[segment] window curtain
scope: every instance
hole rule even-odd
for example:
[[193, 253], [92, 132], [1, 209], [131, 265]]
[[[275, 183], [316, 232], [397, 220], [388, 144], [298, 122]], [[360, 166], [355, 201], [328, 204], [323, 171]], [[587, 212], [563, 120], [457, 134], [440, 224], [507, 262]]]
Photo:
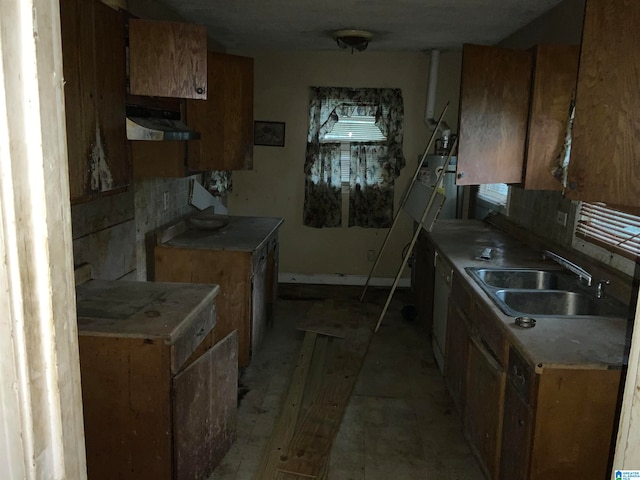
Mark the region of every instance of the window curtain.
[[380, 228], [389, 227], [393, 219], [394, 180], [396, 175], [389, 160], [389, 146], [377, 144], [365, 144], [359, 143], [351, 145], [349, 204], [349, 226], [354, 226]]
[[[358, 153], [358, 162], [351, 158], [352, 170], [350, 174], [350, 216], [349, 225], [380, 228], [390, 226], [393, 215], [393, 182], [405, 164], [402, 148], [403, 134], [403, 103], [401, 89], [310, 87], [310, 100], [309, 123], [305, 164], [305, 197], [303, 219], [305, 225], [315, 227], [336, 227], [341, 225], [340, 143], [321, 143], [325, 134], [331, 130], [341, 115], [375, 115], [375, 124], [388, 139], [376, 145], [361, 145], [365, 150], [351, 150]], [[366, 171], [373, 172], [365, 176]]]

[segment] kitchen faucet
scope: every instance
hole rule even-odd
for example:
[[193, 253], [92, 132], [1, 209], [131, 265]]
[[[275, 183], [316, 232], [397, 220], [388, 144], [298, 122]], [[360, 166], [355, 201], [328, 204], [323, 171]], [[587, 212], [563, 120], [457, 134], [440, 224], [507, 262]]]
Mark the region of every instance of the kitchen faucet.
[[592, 283], [592, 275], [582, 268], [566, 259], [550, 251], [546, 250], [543, 252], [543, 256], [551, 259], [580, 277], [580, 279], [584, 280], [589, 288]]

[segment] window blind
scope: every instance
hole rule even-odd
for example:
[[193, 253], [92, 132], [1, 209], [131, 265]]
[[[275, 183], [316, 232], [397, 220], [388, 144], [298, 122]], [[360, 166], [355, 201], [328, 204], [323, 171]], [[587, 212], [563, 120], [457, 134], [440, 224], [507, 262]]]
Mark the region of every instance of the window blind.
[[335, 142], [339, 141], [356, 142], [384, 141], [386, 138], [375, 124], [375, 117], [371, 116], [353, 116], [349, 117], [340, 117], [330, 132], [326, 133], [322, 141], [325, 142]]
[[350, 144], [344, 141], [341, 145], [340, 155], [341, 167], [341, 183], [348, 185], [350, 180]]
[[478, 192], [478, 197], [496, 205], [506, 205], [508, 196], [508, 185], [503, 183], [497, 184], [488, 184], [480, 185]]
[[640, 217], [615, 210], [608, 207], [603, 203], [592, 203], [582, 202], [579, 211], [579, 217], [575, 231], [576, 236], [601, 246], [611, 251], [629, 258], [635, 259], [640, 253]]

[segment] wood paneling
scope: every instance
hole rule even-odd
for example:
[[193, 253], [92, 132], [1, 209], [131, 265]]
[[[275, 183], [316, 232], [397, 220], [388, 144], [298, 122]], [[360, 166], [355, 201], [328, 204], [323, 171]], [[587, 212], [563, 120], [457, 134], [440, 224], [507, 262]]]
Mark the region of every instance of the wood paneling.
[[568, 177], [567, 198], [589, 201], [602, 201], [610, 204], [639, 207], [640, 176], [638, 172], [638, 160], [640, 156], [640, 123], [637, 118], [640, 107], [640, 96], [638, 90], [640, 75], [637, 65], [640, 61], [638, 25], [640, 21], [640, 3], [632, 0], [613, 2], [605, 0], [587, 0], [586, 7], [578, 79], [572, 149]]
[[562, 184], [550, 173], [563, 147], [569, 119], [569, 112], [572, 95], [576, 86], [578, 66], [579, 47], [571, 45], [540, 45], [535, 48], [534, 59], [534, 71], [532, 87], [524, 183], [524, 189], [549, 190], [562, 190]]
[[191, 169], [202, 171], [251, 169], [253, 161], [253, 58], [237, 56], [214, 52], [209, 52], [207, 57], [208, 63], [208, 74], [209, 94], [206, 101], [187, 101], [187, 125], [201, 133], [201, 140], [188, 142], [188, 161]]
[[207, 99], [207, 45], [206, 30], [204, 26], [182, 23], [129, 19], [129, 30], [130, 93], [134, 95], [203, 99]]
[[532, 64], [532, 52], [473, 45], [464, 45], [462, 71], [460, 109], [460, 129], [457, 165], [457, 185], [467, 185], [501, 183], [521, 183], [526, 139]]

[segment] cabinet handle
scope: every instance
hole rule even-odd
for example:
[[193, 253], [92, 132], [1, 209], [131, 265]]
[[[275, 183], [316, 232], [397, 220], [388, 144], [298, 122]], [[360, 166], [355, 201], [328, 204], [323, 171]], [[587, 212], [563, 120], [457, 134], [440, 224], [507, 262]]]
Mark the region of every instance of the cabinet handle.
[[197, 87], [196, 89], [196, 93], [201, 95], [202, 94], [204, 93], [204, 89], [201, 87]]
[[525, 377], [523, 372], [518, 366], [514, 365], [512, 368], [512, 372], [514, 377], [514, 380], [523, 385], [524, 385], [525, 381]]

